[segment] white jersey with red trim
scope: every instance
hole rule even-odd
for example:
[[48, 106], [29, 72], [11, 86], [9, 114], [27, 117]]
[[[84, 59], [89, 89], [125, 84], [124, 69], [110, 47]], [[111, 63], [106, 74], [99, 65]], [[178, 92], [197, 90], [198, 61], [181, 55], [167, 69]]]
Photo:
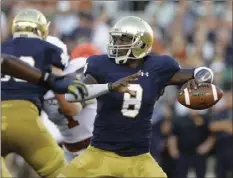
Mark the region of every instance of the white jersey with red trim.
[[[47, 114], [49, 119], [57, 126], [63, 138], [63, 142], [68, 143], [68, 144], [80, 142], [85, 140], [91, 137], [94, 125], [94, 121], [96, 113], [97, 105], [96, 99], [88, 101], [87, 100], [87, 104], [80, 113], [72, 118], [68, 118], [61, 113], [59, 111], [59, 106], [54, 94], [52, 91], [49, 91], [45, 94], [44, 99], [44, 110]], [[79, 59], [75, 59], [71, 61], [65, 70], [65, 74], [76, 72], [74, 71], [81, 70], [85, 65], [86, 60], [85, 58], [81, 58]], [[78, 148], [76, 151], [83, 149], [84, 148]]]

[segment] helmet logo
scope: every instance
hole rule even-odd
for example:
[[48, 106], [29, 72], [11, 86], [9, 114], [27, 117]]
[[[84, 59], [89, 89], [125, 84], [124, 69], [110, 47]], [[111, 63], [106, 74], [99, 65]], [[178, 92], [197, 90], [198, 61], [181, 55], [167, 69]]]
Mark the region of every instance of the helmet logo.
[[141, 76], [143, 77], [144, 76], [149, 77], [149, 72], [144, 72], [140, 70], [139, 72], [141, 72]]

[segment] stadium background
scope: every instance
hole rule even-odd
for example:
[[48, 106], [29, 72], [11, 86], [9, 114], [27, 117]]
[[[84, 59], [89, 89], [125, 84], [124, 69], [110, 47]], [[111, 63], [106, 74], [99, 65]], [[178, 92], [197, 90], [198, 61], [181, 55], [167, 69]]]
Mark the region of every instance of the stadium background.
[[[161, 54], [169, 54], [176, 58], [182, 67], [195, 67], [205, 65], [211, 68], [215, 74], [215, 84], [224, 89], [224, 96], [217, 105], [210, 110], [199, 112], [191, 111], [178, 104], [176, 100], [177, 87], [168, 87], [165, 91], [165, 93], [156, 104], [154, 114], [152, 120], [153, 124], [152, 155], [172, 173], [173, 166], [177, 163], [180, 154], [188, 150], [177, 151], [169, 140], [168, 134], [173, 132], [174, 124], [173, 120], [186, 119], [181, 122], [191, 119], [193, 123], [197, 128], [203, 124], [203, 118], [208, 117], [208, 131], [210, 135], [218, 122], [214, 121], [223, 119], [229, 121], [226, 131], [214, 135], [217, 139], [216, 143], [210, 150], [204, 147], [200, 148], [195, 148], [199, 156], [208, 156], [206, 177], [215, 177], [216, 161], [216, 157], [221, 149], [216, 149], [216, 145], [221, 146], [223, 151], [226, 145], [233, 150], [231, 141], [232, 137], [232, 57], [233, 53], [232, 34], [232, 1], [223, 1], [219, 2], [209, 1], [188, 1], [182, 0], [178, 2], [169, 1], [118, 1], [58, 1], [54, 0], [50, 1], [17, 1], [3, 0], [1, 3], [1, 41], [7, 40], [10, 36], [10, 31], [12, 19], [18, 11], [28, 7], [36, 8], [44, 13], [51, 22], [50, 30], [50, 34], [59, 37], [63, 42], [67, 44], [71, 57], [77, 57], [81, 55], [75, 47], [82, 43], [90, 43], [96, 46], [104, 53], [108, 42], [108, 32], [111, 26], [118, 18], [128, 15], [136, 15], [142, 17], [150, 23], [154, 31], [155, 40], [152, 53]], [[34, 177], [36, 176], [20, 158], [12, 154], [7, 157], [7, 165], [15, 177]], [[195, 135], [195, 130], [190, 130], [186, 137], [187, 145], [190, 135]], [[189, 170], [189, 177], [195, 177], [193, 170]], [[233, 157], [231, 152], [227, 153], [227, 157]], [[221, 114], [228, 113], [226, 117]], [[221, 143], [222, 138], [227, 138]], [[58, 140], [59, 136], [54, 132]], [[229, 178], [233, 178], [233, 175], [229, 175]]]

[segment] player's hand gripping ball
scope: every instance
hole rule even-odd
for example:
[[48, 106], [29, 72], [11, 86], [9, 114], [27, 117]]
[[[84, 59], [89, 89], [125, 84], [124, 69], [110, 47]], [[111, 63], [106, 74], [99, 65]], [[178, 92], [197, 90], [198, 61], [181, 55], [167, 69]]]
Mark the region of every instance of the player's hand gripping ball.
[[181, 89], [177, 98], [179, 102], [180, 103], [185, 106], [191, 109], [197, 110], [201, 110], [206, 109], [214, 105], [221, 99], [223, 95], [223, 91], [219, 88], [213, 84], [207, 83], [200, 83], [196, 89], [191, 89], [187, 87], [188, 83], [187, 81], [187, 83], [183, 85]]

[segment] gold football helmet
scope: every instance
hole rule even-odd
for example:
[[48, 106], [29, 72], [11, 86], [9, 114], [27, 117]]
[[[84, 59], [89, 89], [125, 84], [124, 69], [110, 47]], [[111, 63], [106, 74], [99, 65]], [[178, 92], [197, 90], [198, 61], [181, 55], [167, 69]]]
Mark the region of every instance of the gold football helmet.
[[47, 20], [45, 16], [39, 11], [34, 9], [27, 9], [22, 11], [17, 14], [13, 21], [12, 28], [12, 32], [13, 36], [15, 33], [21, 34], [25, 36], [32, 34], [37, 36], [45, 40], [48, 34], [48, 30], [50, 23], [51, 22], [47, 22]]
[[110, 41], [108, 45], [108, 56], [111, 58], [115, 58], [116, 63], [126, 63], [128, 59], [138, 59], [142, 58], [151, 52], [154, 37], [153, 36], [153, 31], [151, 27], [147, 22], [140, 18], [135, 16], [126, 16], [128, 17], [124, 17], [118, 21], [116, 23], [110, 31]]

